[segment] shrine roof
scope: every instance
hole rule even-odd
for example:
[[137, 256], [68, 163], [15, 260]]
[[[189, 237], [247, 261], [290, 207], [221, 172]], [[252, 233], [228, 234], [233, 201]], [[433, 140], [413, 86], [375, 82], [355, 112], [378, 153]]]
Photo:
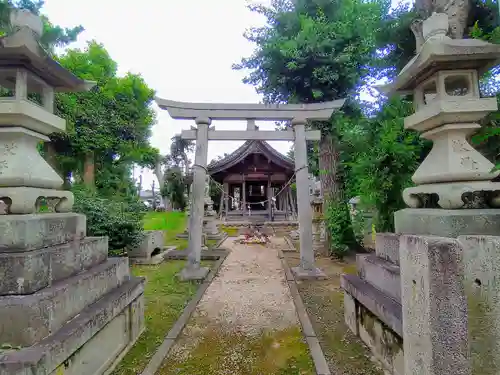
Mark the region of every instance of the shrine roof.
[[249, 140], [233, 152], [225, 157], [219, 160], [213, 162], [208, 165], [208, 170], [209, 174], [215, 174], [230, 168], [242, 161], [248, 156], [252, 154], [262, 154], [276, 164], [291, 171], [294, 171], [294, 161], [290, 158], [282, 154], [276, 150], [265, 141], [255, 140]]

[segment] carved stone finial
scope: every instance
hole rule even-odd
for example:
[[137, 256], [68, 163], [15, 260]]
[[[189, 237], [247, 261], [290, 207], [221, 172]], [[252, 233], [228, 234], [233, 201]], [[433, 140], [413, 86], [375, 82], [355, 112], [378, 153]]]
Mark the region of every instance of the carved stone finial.
[[34, 14], [28, 10], [24, 9], [16, 9], [11, 12], [10, 17], [10, 22], [13, 28], [16, 29], [28, 28], [33, 32], [34, 36], [38, 39], [43, 35], [43, 22], [40, 16]]
[[27, 47], [31, 52], [43, 57], [45, 53], [40, 44], [40, 39], [43, 33], [43, 22], [41, 18], [27, 10], [14, 9], [10, 15], [10, 21], [12, 28], [11, 32], [5, 37], [1, 39], [1, 45], [6, 48]]
[[450, 39], [447, 35], [449, 28], [449, 24], [448, 15], [445, 13], [438, 13], [434, 12], [429, 18], [422, 22], [422, 34], [425, 41], [431, 40], [435, 40]]

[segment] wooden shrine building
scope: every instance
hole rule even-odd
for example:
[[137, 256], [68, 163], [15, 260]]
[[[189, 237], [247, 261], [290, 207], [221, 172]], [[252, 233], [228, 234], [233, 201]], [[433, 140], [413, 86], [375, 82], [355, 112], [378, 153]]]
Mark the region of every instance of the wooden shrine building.
[[225, 192], [221, 198], [221, 205], [223, 213], [228, 221], [243, 221], [251, 218], [278, 221], [288, 220], [295, 216], [296, 208], [294, 196], [291, 189], [289, 181], [294, 175], [294, 161], [288, 157], [278, 152], [265, 141], [257, 140], [249, 140], [231, 154], [208, 165], [208, 172], [214, 180], [222, 184]]

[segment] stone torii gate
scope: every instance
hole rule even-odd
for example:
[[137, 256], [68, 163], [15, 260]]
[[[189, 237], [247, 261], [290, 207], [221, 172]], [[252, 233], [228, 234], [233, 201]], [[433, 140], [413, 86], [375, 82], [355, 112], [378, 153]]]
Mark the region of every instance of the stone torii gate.
[[[199, 280], [205, 278], [209, 268], [201, 267], [202, 229], [204, 205], [204, 189], [207, 172], [208, 140], [244, 141], [248, 140], [293, 141], [295, 161], [300, 242], [300, 265], [292, 269], [297, 278], [313, 278], [324, 277], [323, 272], [315, 267], [313, 247], [312, 220], [312, 213], [310, 202], [306, 140], [320, 140], [320, 131], [306, 131], [305, 127], [308, 120], [324, 121], [329, 120], [335, 110], [342, 108], [345, 99], [325, 103], [272, 105], [261, 104], [191, 103], [179, 102], [157, 98], [156, 101], [160, 108], [166, 110], [173, 119], [193, 119], [198, 127], [188, 130], [184, 130], [181, 135], [183, 139], [196, 140], [196, 144], [193, 183], [193, 193], [189, 226], [188, 262], [179, 277], [184, 280]], [[215, 131], [214, 127], [210, 127], [212, 120], [247, 120], [247, 131]], [[254, 121], [290, 121], [293, 128], [287, 131], [256, 131]]]

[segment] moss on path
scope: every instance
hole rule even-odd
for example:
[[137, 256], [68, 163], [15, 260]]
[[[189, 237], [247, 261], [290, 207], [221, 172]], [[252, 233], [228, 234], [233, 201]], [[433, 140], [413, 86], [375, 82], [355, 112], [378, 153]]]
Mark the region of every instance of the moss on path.
[[195, 340], [196, 345], [188, 349], [189, 353], [183, 355], [178, 352], [173, 354], [165, 361], [163, 366], [155, 375], [226, 375], [314, 375], [313, 364], [299, 327], [292, 327], [283, 331], [266, 332], [259, 336], [250, 337], [238, 332], [228, 332], [217, 327], [212, 327], [204, 329], [200, 337]]

